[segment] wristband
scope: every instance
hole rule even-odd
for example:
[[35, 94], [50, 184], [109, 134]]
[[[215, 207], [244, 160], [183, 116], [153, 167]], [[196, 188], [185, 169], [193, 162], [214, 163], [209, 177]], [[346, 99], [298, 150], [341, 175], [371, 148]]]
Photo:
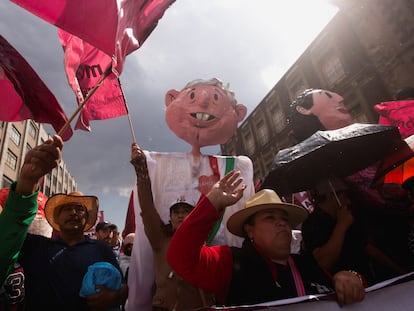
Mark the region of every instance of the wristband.
[[353, 274], [358, 277], [359, 281], [360, 281], [362, 286], [365, 287], [365, 283], [360, 273], [357, 272], [353, 270], [349, 270], [347, 271]]

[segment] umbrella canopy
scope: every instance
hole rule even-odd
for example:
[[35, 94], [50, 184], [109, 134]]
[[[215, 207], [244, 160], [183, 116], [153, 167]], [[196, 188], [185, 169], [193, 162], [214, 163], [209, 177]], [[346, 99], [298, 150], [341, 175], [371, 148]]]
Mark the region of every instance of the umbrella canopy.
[[402, 140], [397, 127], [374, 124], [360, 124], [356, 123], [340, 129], [328, 131], [319, 131], [300, 143], [292, 147], [280, 150], [276, 155], [267, 175], [261, 185], [261, 189], [267, 188], [274, 189], [278, 194], [283, 195], [294, 193], [312, 188], [318, 181], [338, 177], [345, 177], [373, 164], [379, 160], [403, 149], [408, 145]]
[[[38, 203], [38, 207], [37, 216], [42, 217], [40, 218], [45, 218], [44, 211], [44, 206], [47, 200], [48, 199], [46, 195], [39, 191], [38, 198], [37, 197]], [[9, 190], [9, 188], [1, 188], [0, 191], [0, 205], [3, 209], [8, 196]]]

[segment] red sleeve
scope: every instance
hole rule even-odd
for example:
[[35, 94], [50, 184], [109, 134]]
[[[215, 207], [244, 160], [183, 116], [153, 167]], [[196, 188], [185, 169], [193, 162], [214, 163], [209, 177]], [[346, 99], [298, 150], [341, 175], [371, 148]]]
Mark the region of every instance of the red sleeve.
[[205, 246], [204, 244], [215, 222], [219, 219], [221, 215], [210, 202], [206, 196], [202, 195], [196, 206], [177, 230], [171, 239], [167, 253], [167, 259], [172, 268], [186, 281], [206, 291], [215, 293], [218, 299], [225, 297], [227, 289], [230, 283], [232, 271], [232, 255], [230, 247], [226, 245], [218, 246]]

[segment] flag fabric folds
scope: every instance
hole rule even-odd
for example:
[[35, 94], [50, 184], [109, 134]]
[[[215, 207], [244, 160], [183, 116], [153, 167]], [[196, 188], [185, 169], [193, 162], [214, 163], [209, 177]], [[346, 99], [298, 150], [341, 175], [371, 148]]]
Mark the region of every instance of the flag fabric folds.
[[[78, 104], [83, 102], [90, 89], [97, 85], [104, 73], [111, 65], [111, 58], [106, 54], [79, 38], [60, 29], [59, 28], [58, 33], [64, 52], [64, 64], [68, 82], [75, 93]], [[80, 113], [75, 129], [90, 130], [90, 120], [99, 120], [117, 117], [127, 114], [125, 101], [118, 77], [112, 73], [105, 78], [92, 96], [86, 103]]]
[[[53, 94], [25, 59], [10, 45], [6, 39], [0, 35], [0, 120], [10, 122], [22, 121], [27, 119], [31, 119], [40, 123], [48, 123], [52, 125], [56, 132], [59, 132], [68, 120], [66, 115]], [[66, 141], [74, 134], [72, 130], [69, 126], [61, 135], [63, 140]]]
[[63, 30], [72, 34], [87, 42], [111, 57], [114, 73], [118, 75], [121, 73], [125, 58], [129, 54], [139, 48], [157, 25], [159, 20], [163, 15], [165, 11], [175, 0], [52, 0], [13, 0], [11, 1], [32, 13]]

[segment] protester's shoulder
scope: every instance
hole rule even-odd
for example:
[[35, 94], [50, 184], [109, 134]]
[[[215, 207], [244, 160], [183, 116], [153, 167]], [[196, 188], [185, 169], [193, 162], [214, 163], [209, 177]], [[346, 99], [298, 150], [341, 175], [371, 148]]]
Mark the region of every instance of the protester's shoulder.
[[26, 237], [26, 242], [34, 242], [46, 244], [47, 243], [52, 243], [56, 242], [52, 239], [41, 235], [36, 234], [28, 233]]
[[90, 244], [95, 246], [96, 247], [106, 249], [108, 249], [112, 251], [112, 249], [106, 241], [105, 243], [105, 241], [92, 238], [88, 237], [90, 236], [85, 236], [85, 241]]

